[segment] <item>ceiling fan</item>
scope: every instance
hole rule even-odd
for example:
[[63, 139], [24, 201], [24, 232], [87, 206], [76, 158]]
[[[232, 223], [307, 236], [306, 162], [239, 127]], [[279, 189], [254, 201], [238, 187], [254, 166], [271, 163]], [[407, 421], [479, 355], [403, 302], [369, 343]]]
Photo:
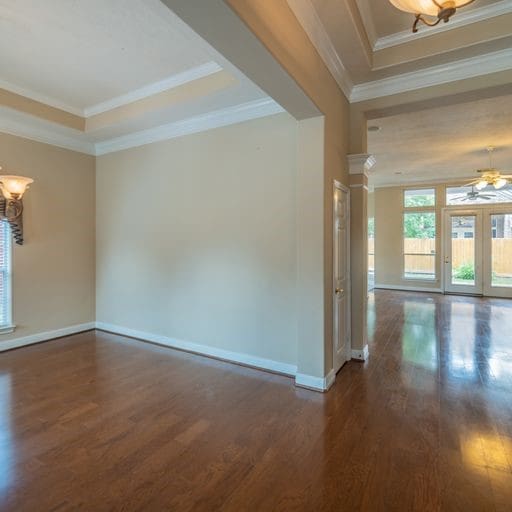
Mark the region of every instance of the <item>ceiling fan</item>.
[[471, 191], [469, 191], [465, 194], [457, 197], [454, 197], [453, 200], [459, 201], [474, 201], [478, 199], [478, 198], [486, 200], [491, 200], [494, 196], [495, 198], [495, 194], [486, 194], [482, 193], [478, 190], [475, 190], [475, 185], [471, 185]]
[[477, 172], [481, 174], [481, 176], [469, 182], [466, 186], [474, 186], [478, 190], [482, 190], [491, 184], [497, 190], [506, 186], [512, 178], [512, 175], [502, 175], [499, 170], [493, 167], [492, 162], [492, 153], [495, 147], [488, 147], [487, 149], [489, 156], [489, 167], [487, 168], [477, 170]]

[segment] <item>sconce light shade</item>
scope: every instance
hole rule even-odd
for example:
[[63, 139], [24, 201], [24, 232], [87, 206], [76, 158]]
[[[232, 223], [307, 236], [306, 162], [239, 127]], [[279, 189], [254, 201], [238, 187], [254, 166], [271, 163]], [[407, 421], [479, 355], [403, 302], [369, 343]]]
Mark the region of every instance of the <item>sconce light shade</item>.
[[7, 199], [21, 199], [23, 195], [28, 187], [34, 180], [30, 178], [21, 176], [5, 175], [0, 177], [0, 188], [4, 197]]

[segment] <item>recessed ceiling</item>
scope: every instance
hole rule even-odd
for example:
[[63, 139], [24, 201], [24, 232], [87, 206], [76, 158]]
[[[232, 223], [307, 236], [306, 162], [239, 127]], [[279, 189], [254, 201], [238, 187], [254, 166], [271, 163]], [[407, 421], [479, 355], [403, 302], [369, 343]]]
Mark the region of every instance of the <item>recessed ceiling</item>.
[[182, 32], [179, 19], [158, 0], [53, 0], [49, 2], [38, 0], [0, 0], [0, 80], [22, 90], [33, 91], [42, 96], [78, 109], [87, 108], [210, 61], [211, 57], [197, 38], [192, 39]]
[[179, 18], [175, 13], [159, 0], [0, 0], [0, 130], [87, 153], [97, 154], [245, 120], [282, 111], [280, 107]]
[[371, 173], [370, 182], [376, 186], [402, 183], [439, 181], [460, 178], [473, 178], [477, 176], [476, 169], [489, 166], [486, 146], [495, 146], [494, 157], [494, 166], [501, 170], [512, 171], [512, 95], [475, 101], [470, 104], [465, 103], [387, 117], [372, 121], [371, 125], [377, 125], [382, 129], [368, 133], [368, 151], [375, 156], [377, 162]]
[[287, 0], [290, 6], [339, 84], [352, 103], [359, 102], [429, 86], [512, 69], [512, 2], [508, 0], [479, 0], [457, 11], [448, 23], [442, 23], [434, 27], [421, 26], [418, 33], [412, 34], [414, 15], [398, 10], [387, 0]]

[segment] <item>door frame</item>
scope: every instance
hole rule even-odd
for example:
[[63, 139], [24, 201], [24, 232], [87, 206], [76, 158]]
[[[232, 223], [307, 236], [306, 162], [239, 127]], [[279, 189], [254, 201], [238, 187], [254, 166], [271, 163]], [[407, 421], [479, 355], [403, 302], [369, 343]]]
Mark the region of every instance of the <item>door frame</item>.
[[[450, 207], [442, 208], [442, 288], [444, 293], [470, 295], [483, 296], [484, 277], [483, 270], [483, 208], [462, 208], [454, 206]], [[452, 239], [451, 216], [475, 216], [475, 286], [461, 285], [452, 285], [451, 282], [451, 243]]]
[[[482, 236], [483, 248], [483, 273], [484, 277], [483, 282], [483, 296], [511, 298], [512, 296], [512, 287], [492, 287], [492, 233], [491, 216], [497, 214], [512, 214], [512, 206], [504, 203], [502, 207], [498, 202], [485, 208], [482, 214], [482, 224], [483, 232]], [[485, 258], [486, 253], [489, 257]]]
[[335, 276], [335, 265], [336, 261], [335, 254], [336, 248], [335, 244], [336, 236], [336, 213], [334, 204], [336, 191], [340, 190], [346, 193], [347, 203], [346, 230], [347, 241], [346, 248], [346, 264], [348, 269], [347, 276], [347, 281], [346, 294], [348, 298], [347, 302], [346, 329], [348, 338], [346, 347], [345, 362], [351, 360], [351, 260], [350, 256], [351, 252], [351, 233], [350, 229], [351, 219], [351, 201], [350, 189], [337, 180], [333, 180], [332, 203], [333, 206], [332, 217], [333, 226], [332, 231], [333, 248], [332, 253], [332, 270], [333, 274], [332, 279], [333, 313], [333, 331], [332, 344], [333, 366], [335, 373], [339, 370], [343, 364], [337, 369], [336, 360], [337, 356], [335, 339], [337, 322], [337, 305], [335, 289], [336, 289]]
[[[469, 295], [512, 298], [512, 289], [508, 287], [498, 288], [491, 285], [492, 262], [491, 235], [490, 224], [491, 215], [503, 213], [506, 214], [512, 214], [512, 205], [509, 203], [494, 203], [492, 204], [482, 204], [474, 205], [470, 208], [460, 207], [464, 205], [455, 205], [442, 208], [442, 261], [441, 284], [443, 293], [451, 293]], [[446, 259], [448, 255], [448, 246], [451, 242], [451, 228], [448, 224], [450, 216], [450, 212], [456, 212], [461, 215], [476, 215], [478, 223], [475, 230], [480, 230], [480, 242], [476, 248], [476, 259], [480, 254], [480, 266], [481, 292], [477, 293], [468, 292], [466, 286], [456, 290], [447, 290], [449, 276], [447, 276]], [[490, 257], [486, 258], [487, 253]]]

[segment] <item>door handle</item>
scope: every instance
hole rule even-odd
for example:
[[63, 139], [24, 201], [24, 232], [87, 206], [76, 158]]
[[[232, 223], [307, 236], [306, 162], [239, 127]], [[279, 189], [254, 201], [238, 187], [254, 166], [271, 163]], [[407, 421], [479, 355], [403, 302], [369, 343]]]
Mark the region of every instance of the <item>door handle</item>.
[[336, 288], [335, 291], [336, 294], [338, 295], [342, 293], [343, 293], [344, 290], [339, 288]]

